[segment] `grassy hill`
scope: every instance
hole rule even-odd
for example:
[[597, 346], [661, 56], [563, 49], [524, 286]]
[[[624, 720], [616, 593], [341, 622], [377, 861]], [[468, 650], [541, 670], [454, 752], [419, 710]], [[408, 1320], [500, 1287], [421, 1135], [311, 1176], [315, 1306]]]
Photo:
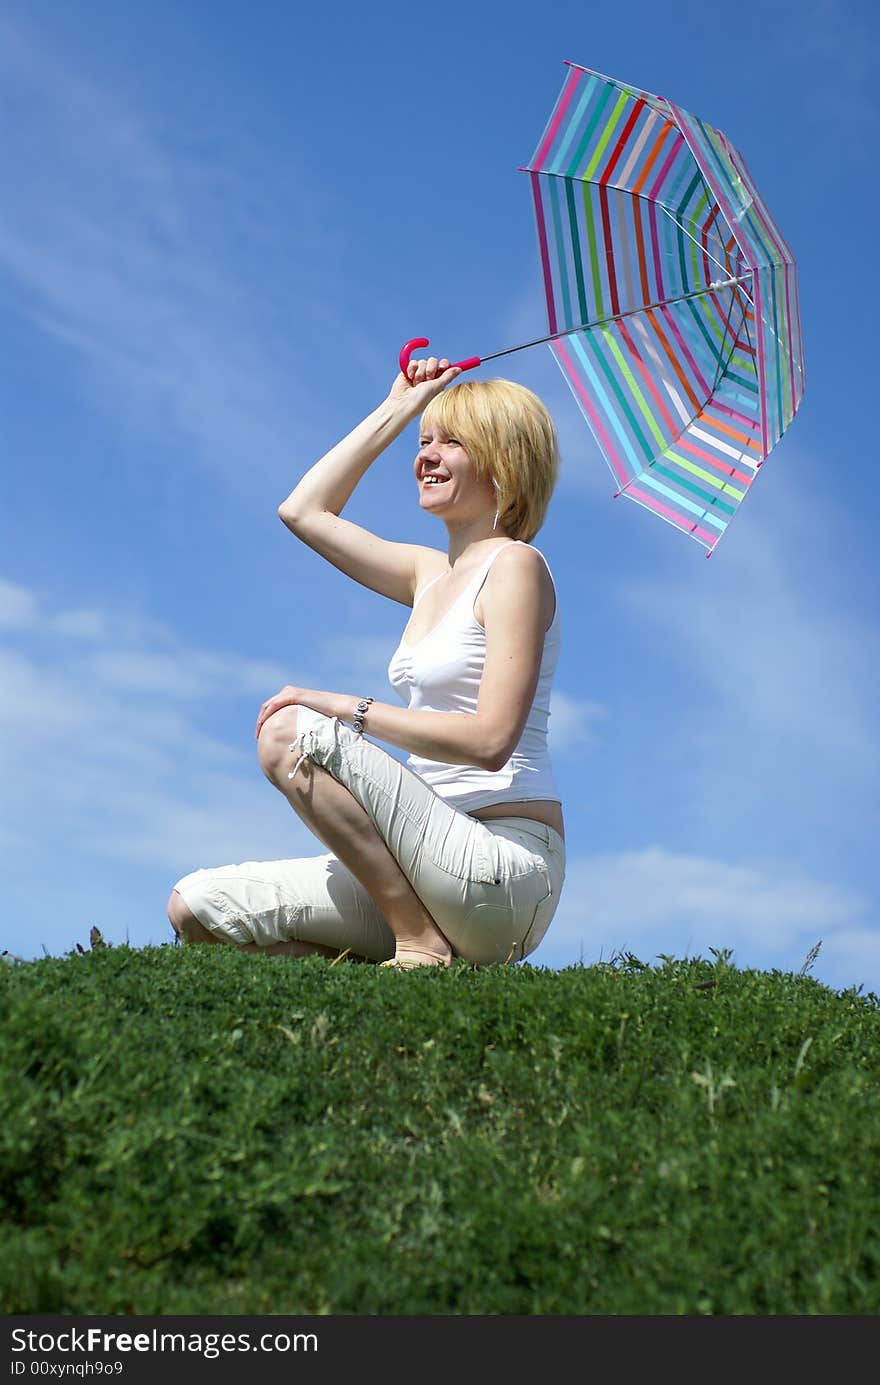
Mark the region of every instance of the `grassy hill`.
[[634, 958], [555, 972], [529, 966], [397, 973], [355, 963], [251, 957], [227, 948], [167, 947], [97, 947], [85, 953], [0, 967], [0, 1308], [7, 1314], [876, 1314], [880, 1309], [880, 1006], [877, 996], [829, 990], [807, 975], [737, 971], [724, 954], [646, 965]]

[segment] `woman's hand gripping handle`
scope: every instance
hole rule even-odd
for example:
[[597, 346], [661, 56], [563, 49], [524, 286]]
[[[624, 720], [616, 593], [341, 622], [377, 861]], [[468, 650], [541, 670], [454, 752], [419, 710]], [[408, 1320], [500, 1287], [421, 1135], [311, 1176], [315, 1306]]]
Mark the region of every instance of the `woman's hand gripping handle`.
[[[410, 359], [413, 351], [429, 345], [429, 339], [421, 338], [414, 338], [405, 343], [399, 354], [399, 362], [401, 373], [409, 379], [409, 373]], [[473, 356], [452, 364], [446, 361], [446, 366], [459, 372], [478, 367], [481, 363], [481, 357]], [[439, 364], [444, 364], [445, 357]]]
[[479, 358], [451, 364], [446, 358], [431, 357], [414, 361], [410, 359], [413, 349], [430, 344], [426, 338], [416, 338], [407, 342], [400, 352], [399, 361], [401, 373], [396, 377], [389, 396], [392, 401], [418, 413], [464, 370], [480, 364]]

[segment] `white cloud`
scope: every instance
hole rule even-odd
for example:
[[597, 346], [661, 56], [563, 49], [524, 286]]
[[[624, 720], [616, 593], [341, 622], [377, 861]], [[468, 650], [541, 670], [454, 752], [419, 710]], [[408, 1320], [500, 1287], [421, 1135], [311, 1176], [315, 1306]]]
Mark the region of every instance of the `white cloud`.
[[585, 965], [608, 959], [620, 952], [630, 952], [650, 963], [660, 955], [709, 955], [709, 949], [732, 949], [736, 965], [796, 969], [793, 957], [802, 957], [819, 940], [839, 971], [848, 966], [850, 983], [865, 975], [865, 967], [876, 977], [880, 940], [863, 922], [868, 903], [858, 892], [816, 878], [792, 863], [774, 862], [747, 865], [668, 852], [657, 845], [621, 853], [576, 858], [569, 863], [562, 898], [546, 939], [534, 957], [536, 964], [583, 958]]
[[[843, 988], [853, 985], [880, 996], [880, 928], [865, 926], [840, 927], [822, 942], [823, 963], [836, 976], [836, 984]], [[854, 959], [858, 959], [857, 970], [853, 966]]]
[[[362, 687], [379, 700], [395, 700], [387, 676], [387, 668], [397, 635], [379, 635], [361, 634], [321, 638], [314, 642], [317, 660], [321, 668], [327, 671], [326, 676], [336, 680], [332, 685], [339, 683], [353, 692]], [[409, 612], [407, 608], [398, 605], [400, 634], [404, 628]]]
[[13, 583], [0, 579], [0, 629], [17, 630], [30, 628], [37, 620], [38, 606], [36, 598], [31, 592]]
[[0, 723], [4, 728], [1, 777], [8, 881], [20, 870], [32, 873], [34, 859], [62, 871], [71, 851], [99, 861], [113, 858], [180, 868], [230, 858], [295, 854], [296, 845], [314, 855], [314, 840], [264, 779], [258, 767], [252, 733], [259, 701], [285, 683], [280, 669], [271, 664], [186, 646], [162, 625], [113, 612], [91, 612], [85, 652], [80, 609], [56, 611], [51, 621], [43, 619], [37, 595], [5, 582], [6, 605], [28, 615], [13, 633], [16, 647], [0, 646]]
[[162, 867], [167, 871], [169, 889], [178, 876], [198, 868], [259, 859], [268, 860], [322, 854], [325, 850], [256, 768], [255, 756], [252, 766], [241, 765], [237, 773], [222, 773], [207, 763], [200, 768], [198, 780], [175, 772], [175, 764], [159, 783], [134, 776], [99, 777], [94, 787], [101, 795], [102, 812], [84, 823], [77, 832], [77, 850], [102, 860]]
[[167, 654], [154, 651], [104, 649], [90, 661], [95, 678], [107, 689], [146, 694], [160, 693], [170, 699], [182, 701], [207, 698], [221, 691], [223, 696], [245, 692], [261, 699], [288, 682], [281, 665], [214, 654], [197, 650], [181, 650]]
[[60, 613], [50, 620], [50, 629], [63, 637], [88, 642], [98, 642], [108, 637], [108, 623], [105, 614], [93, 609], [81, 608]]
[[549, 745], [551, 756], [588, 751], [596, 745], [598, 740], [596, 725], [607, 716], [607, 709], [598, 702], [584, 699], [577, 699], [559, 689], [554, 688], [551, 699], [551, 710], [549, 730]]
[[663, 720], [664, 746], [688, 779], [704, 824], [782, 822], [787, 814], [815, 836], [837, 817], [840, 803], [858, 804], [853, 831], [870, 832], [880, 825], [875, 787], [880, 769], [880, 748], [875, 691], [880, 670], [880, 642], [875, 622], [845, 585], [848, 566], [841, 556], [848, 526], [835, 500], [826, 494], [812, 498], [798, 481], [796, 455], [788, 449], [786, 474], [762, 470], [748, 503], [703, 574], [688, 577], [675, 554], [654, 579], [626, 580], [617, 597], [637, 632], [640, 655], [655, 659], [654, 676], [665, 666], [676, 687], [675, 703]]

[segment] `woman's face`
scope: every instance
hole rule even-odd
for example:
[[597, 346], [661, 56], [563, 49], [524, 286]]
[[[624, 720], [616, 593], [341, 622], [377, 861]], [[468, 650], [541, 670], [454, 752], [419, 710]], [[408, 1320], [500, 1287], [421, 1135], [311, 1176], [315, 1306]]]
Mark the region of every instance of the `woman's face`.
[[437, 424], [423, 425], [418, 452], [414, 462], [414, 471], [419, 489], [419, 501], [422, 509], [444, 517], [452, 513], [463, 518], [470, 518], [484, 512], [493, 513], [495, 507], [493, 482], [488, 478], [478, 478], [474, 464], [458, 439], [445, 433]]

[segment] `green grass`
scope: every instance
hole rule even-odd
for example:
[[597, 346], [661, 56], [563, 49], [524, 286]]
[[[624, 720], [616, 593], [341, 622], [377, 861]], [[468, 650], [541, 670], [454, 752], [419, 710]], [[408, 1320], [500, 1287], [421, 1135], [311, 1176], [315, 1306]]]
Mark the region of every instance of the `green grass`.
[[5, 1314], [877, 1314], [880, 1302], [880, 1001], [855, 990], [835, 993], [806, 975], [737, 971], [724, 954], [647, 966], [633, 958], [557, 972], [526, 966], [395, 973], [365, 965], [251, 957], [229, 948], [111, 947], [0, 968], [0, 1307]]

